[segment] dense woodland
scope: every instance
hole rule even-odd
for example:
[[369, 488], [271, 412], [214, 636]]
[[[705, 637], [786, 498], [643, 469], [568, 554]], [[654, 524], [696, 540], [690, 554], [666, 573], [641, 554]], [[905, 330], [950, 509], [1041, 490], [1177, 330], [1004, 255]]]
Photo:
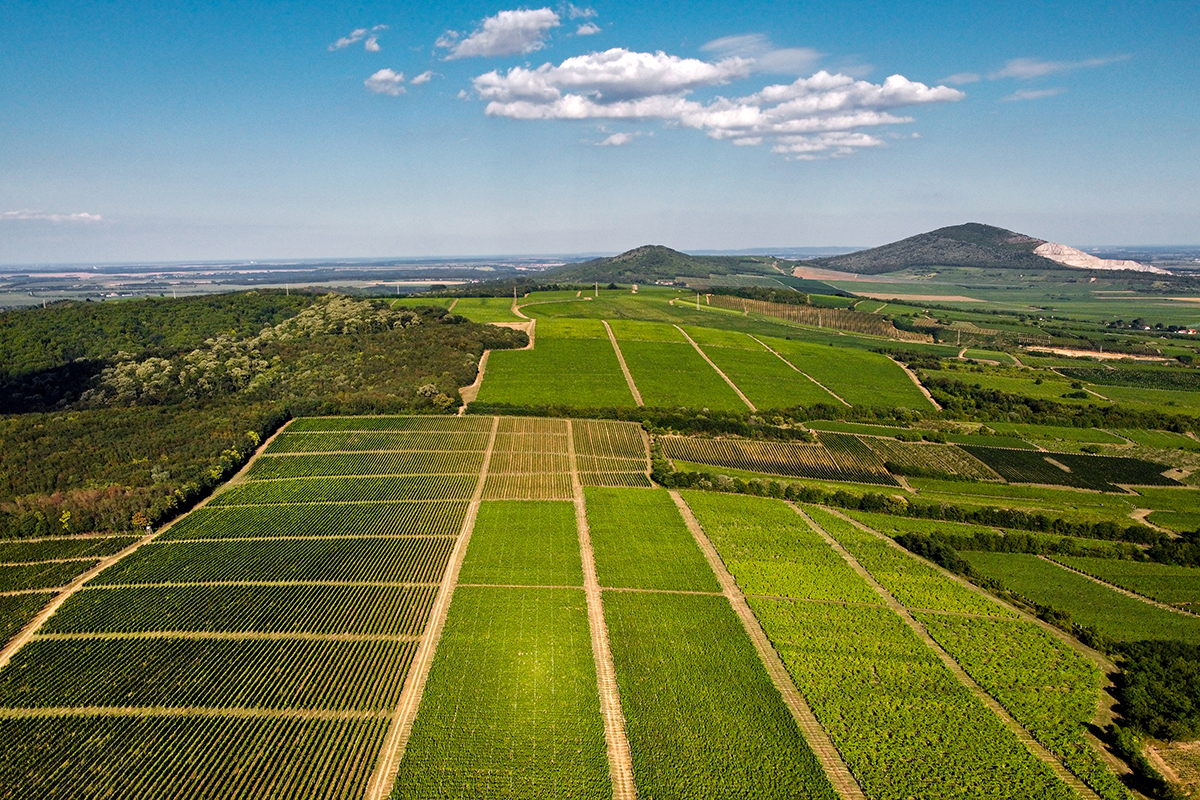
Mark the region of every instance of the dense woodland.
[[458, 404], [457, 388], [473, 382], [482, 350], [526, 345], [524, 332], [473, 323], [437, 307], [394, 307], [382, 301], [271, 292], [251, 292], [175, 300], [155, 299], [122, 303], [70, 303], [0, 314], [0, 393], [6, 414], [0, 421], [0, 535], [37, 536], [55, 532], [128, 529], [138, 514], [155, 525], [191, 506], [244, 464], [257, 445], [294, 414], [446, 412]]

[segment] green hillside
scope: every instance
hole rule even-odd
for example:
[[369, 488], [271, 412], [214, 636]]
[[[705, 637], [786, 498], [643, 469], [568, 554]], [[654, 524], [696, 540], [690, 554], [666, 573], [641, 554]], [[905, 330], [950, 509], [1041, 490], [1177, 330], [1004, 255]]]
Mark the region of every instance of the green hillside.
[[652, 283], [656, 281], [673, 281], [678, 277], [707, 277], [713, 275], [760, 274], [778, 274], [771, 266], [771, 259], [747, 256], [693, 256], [659, 245], [646, 245], [609, 258], [600, 258], [576, 264], [570, 264], [546, 271], [546, 277], [563, 282], [581, 282]]
[[878, 274], [910, 268], [933, 266], [1024, 269], [1029, 270], [1062, 269], [1062, 265], [1037, 255], [1032, 251], [1045, 241], [1005, 229], [978, 223], [969, 223], [938, 229], [874, 248], [844, 255], [806, 261], [804, 265], [858, 274]]

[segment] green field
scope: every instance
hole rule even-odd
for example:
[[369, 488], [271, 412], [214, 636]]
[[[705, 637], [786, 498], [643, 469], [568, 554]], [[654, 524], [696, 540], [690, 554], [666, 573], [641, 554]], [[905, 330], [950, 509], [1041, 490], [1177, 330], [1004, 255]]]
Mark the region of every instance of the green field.
[[1175, 639], [1200, 644], [1200, 618], [1161, 609], [1139, 600], [1125, 596], [1034, 555], [981, 552], [968, 552], [961, 554], [974, 568], [1016, 593], [1033, 601], [1068, 613], [1075, 623], [1094, 627], [1113, 640], [1124, 641]]
[[479, 403], [506, 403], [516, 405], [533, 405], [554, 404], [595, 407], [618, 406], [633, 406], [634, 402], [612, 346], [608, 339], [560, 338], [539, 338], [534, 348], [526, 351], [496, 351], [491, 354], [478, 398]]
[[514, 314], [511, 309], [513, 304], [512, 298], [502, 297], [490, 298], [486, 297], [478, 298], [465, 297], [457, 299], [452, 310], [453, 314], [463, 316], [475, 322], [514, 322], [521, 321], [521, 317]]
[[717, 797], [795, 798], [833, 798], [837, 796], [767, 674], [751, 642], [725, 598], [688, 595], [605, 592], [604, 603], [639, 797], [707, 799]]
[[583, 580], [574, 507], [570, 502], [524, 501], [496, 501], [482, 504], [471, 537], [469, 548], [459, 576], [459, 582], [466, 584], [582, 586]]
[[583, 589], [515, 589], [488, 587], [459, 587], [455, 594], [396, 782], [392, 798], [539, 798], [553, 796], [607, 800], [612, 796]]
[[1191, 608], [1200, 603], [1200, 570], [1163, 564], [1094, 558], [1061, 556], [1055, 559], [1073, 568], [1130, 591], [1168, 604]]
[[803, 375], [794, 370], [773, 354], [761, 349], [753, 350], [714, 346], [703, 346], [704, 351], [716, 364], [760, 410], [776, 408], [780, 409], [800, 405], [807, 406], [819, 403], [837, 403], [835, 398]]
[[619, 332], [618, 337], [623, 356], [646, 405], [654, 407], [671, 408], [681, 406], [741, 411], [747, 408], [745, 404], [712, 367], [687, 343], [622, 339]]
[[601, 586], [607, 587], [718, 592], [721, 588], [667, 491], [657, 490], [587, 488], [586, 493], [587, 515], [596, 563], [597, 577]]
[[900, 367], [885, 356], [849, 347], [823, 346], [801, 341], [773, 338], [763, 340], [791, 363], [852, 405], [895, 407], [932, 410], [932, 405]]

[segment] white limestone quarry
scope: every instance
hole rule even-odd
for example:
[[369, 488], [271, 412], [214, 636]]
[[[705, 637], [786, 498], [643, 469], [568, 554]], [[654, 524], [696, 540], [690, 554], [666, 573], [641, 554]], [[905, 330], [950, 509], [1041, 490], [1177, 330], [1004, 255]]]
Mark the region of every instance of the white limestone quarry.
[[1166, 270], [1130, 260], [1110, 260], [1102, 259], [1066, 245], [1046, 241], [1035, 249], [1033, 253], [1073, 268], [1100, 270], [1126, 270], [1159, 274], [1172, 274]]

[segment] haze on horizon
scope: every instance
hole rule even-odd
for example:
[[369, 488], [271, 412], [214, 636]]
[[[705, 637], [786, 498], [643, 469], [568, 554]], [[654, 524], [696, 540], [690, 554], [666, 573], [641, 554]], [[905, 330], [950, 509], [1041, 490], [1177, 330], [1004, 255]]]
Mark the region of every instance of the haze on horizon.
[[617, 252], [652, 241], [683, 250], [876, 245], [946, 225], [976, 220], [1074, 246], [1200, 244], [1200, 80], [1200, 6], [1180, 2], [921, 3], [825, 2], [794, 4], [692, 2], [559, 4], [457, 3], [427, 7], [371, 2], [341, 9], [318, 3], [205, 4], [192, 8], [15, 0], [0, 7], [0, 264]]

